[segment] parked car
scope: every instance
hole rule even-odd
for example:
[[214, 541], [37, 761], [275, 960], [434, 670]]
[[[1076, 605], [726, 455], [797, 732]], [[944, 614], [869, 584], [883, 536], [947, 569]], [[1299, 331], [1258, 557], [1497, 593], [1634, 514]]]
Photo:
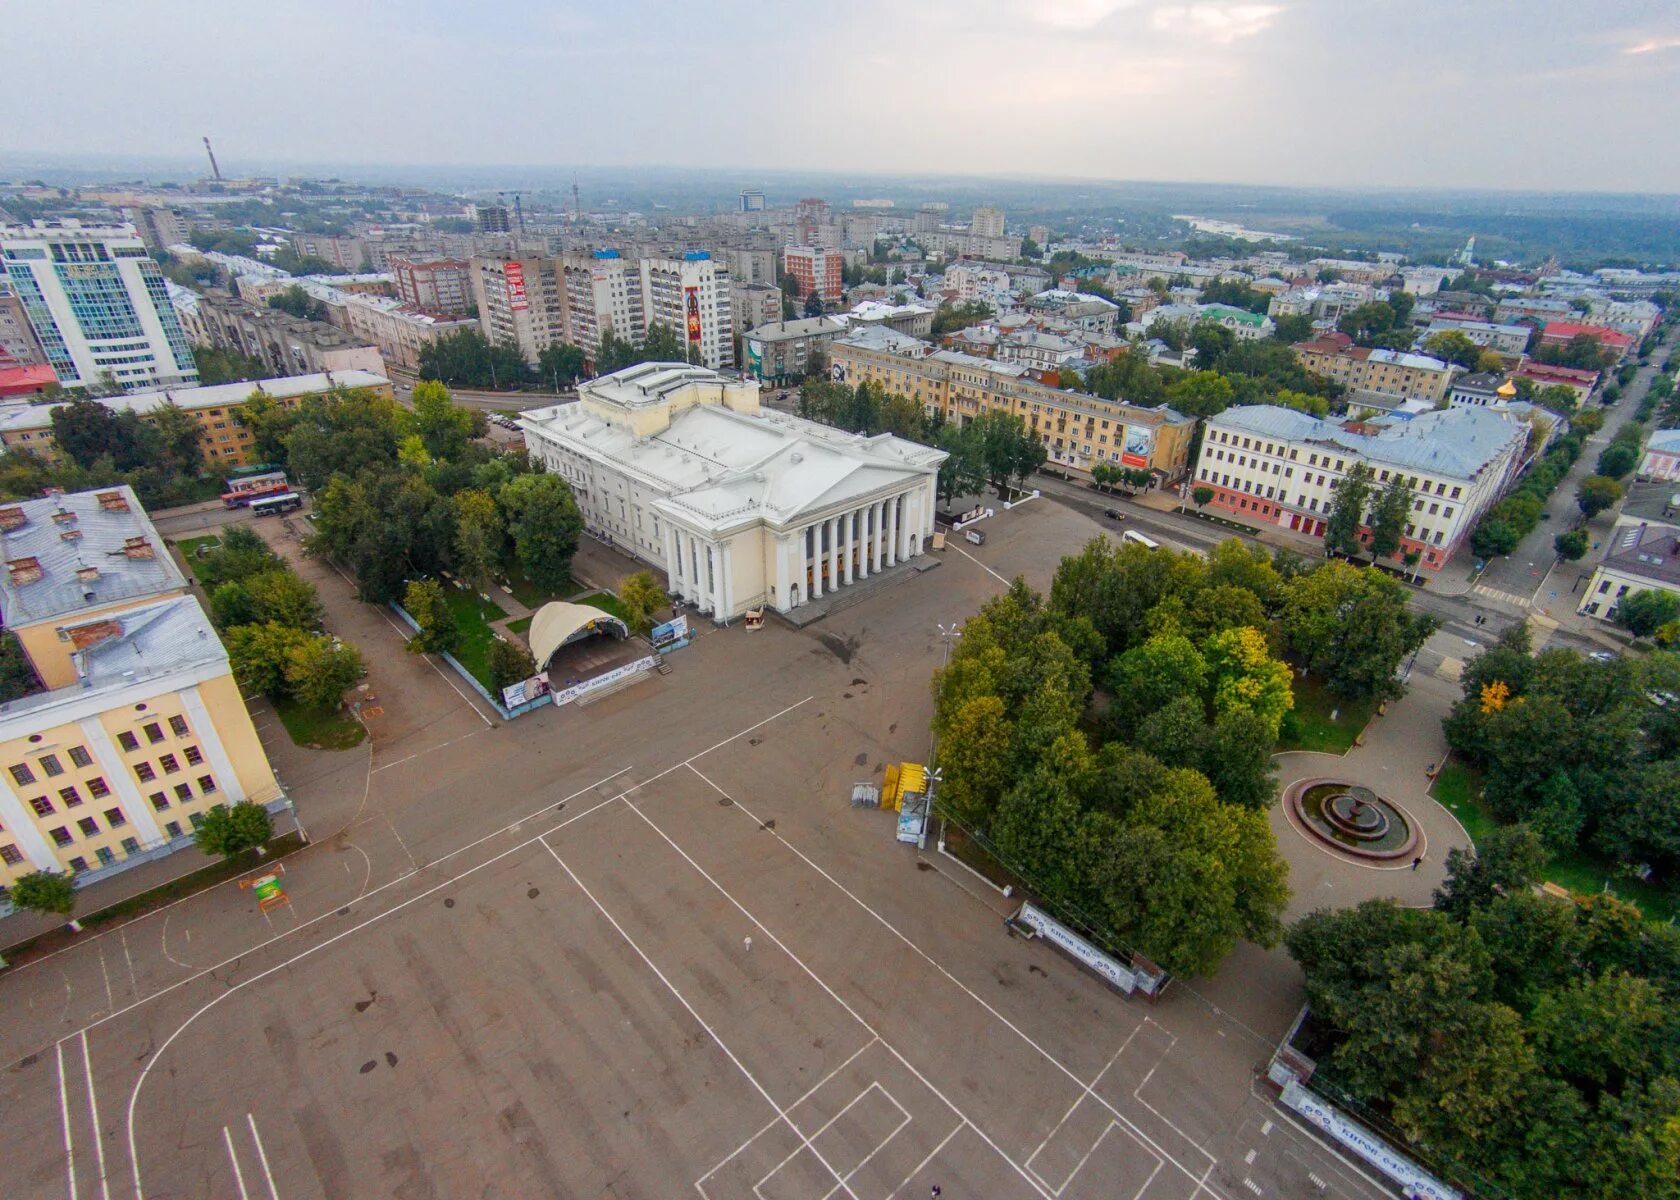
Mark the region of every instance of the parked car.
[[984, 545], [986, 541], [986, 535], [984, 531], [970, 529], [964, 532], [964, 536], [967, 541], [976, 545]]
[[1110, 508], [1105, 510], [1105, 516], [1110, 519], [1117, 521], [1123, 521], [1125, 518], [1124, 514], [1115, 509]]
[[1600, 663], [1609, 663], [1614, 661], [1619, 657], [1615, 653], [1607, 651], [1597, 651], [1589, 654], [1588, 658], [1592, 661]]

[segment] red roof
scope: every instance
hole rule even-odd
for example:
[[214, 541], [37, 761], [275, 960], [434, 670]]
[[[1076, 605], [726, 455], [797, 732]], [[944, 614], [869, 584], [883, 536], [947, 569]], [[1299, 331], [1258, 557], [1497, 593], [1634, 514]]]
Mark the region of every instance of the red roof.
[[1519, 376], [1530, 379], [1541, 385], [1564, 384], [1590, 391], [1598, 382], [1599, 372], [1591, 370], [1544, 364], [1532, 360], [1525, 363], [1514, 373]]
[[1623, 349], [1630, 347], [1634, 340], [1630, 335], [1608, 328], [1569, 322], [1559, 322], [1555, 321], [1546, 323], [1542, 336], [1544, 341], [1552, 342], [1556, 341], [1567, 342], [1577, 336], [1586, 335], [1595, 337], [1605, 346]]
[[47, 365], [0, 368], [0, 397], [7, 397], [39, 394], [49, 385], [57, 383], [57, 377], [52, 367]]

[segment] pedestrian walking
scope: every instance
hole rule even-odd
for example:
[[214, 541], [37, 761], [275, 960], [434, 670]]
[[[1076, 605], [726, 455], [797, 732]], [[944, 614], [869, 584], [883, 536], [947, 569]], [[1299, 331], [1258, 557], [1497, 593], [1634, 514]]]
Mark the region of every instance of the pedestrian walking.
[[931, 1197], [936, 1200], [942, 1195], [942, 1189], [939, 1185], [935, 1184], [931, 1186]]
[[744, 949], [750, 953], [752, 946], [752, 940], [751, 935], [744, 937]]
[[1423, 861], [1422, 856], [1415, 856], [1411, 863], [1411, 870], [1416, 871]]

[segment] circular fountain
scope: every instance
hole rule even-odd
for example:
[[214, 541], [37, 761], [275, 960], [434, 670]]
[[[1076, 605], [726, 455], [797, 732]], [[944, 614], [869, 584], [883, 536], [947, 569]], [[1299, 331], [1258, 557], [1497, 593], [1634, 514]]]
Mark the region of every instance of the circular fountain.
[[1367, 787], [1333, 779], [1307, 779], [1289, 786], [1284, 799], [1308, 832], [1340, 852], [1358, 858], [1377, 860], [1399, 859], [1411, 855], [1420, 838], [1405, 812]]

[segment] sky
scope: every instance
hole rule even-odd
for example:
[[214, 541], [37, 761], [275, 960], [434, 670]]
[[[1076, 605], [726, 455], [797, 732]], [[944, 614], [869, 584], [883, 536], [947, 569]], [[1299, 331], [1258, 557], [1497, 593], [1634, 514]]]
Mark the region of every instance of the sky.
[[1381, 187], [1409, 186], [1680, 192], [1680, 5], [1673, 0], [843, 0], [699, 0], [695, 2], [516, 0], [144, 0], [15, 0], [7, 6], [7, 110], [0, 150], [71, 155], [192, 155], [208, 133], [227, 169], [289, 162], [720, 167]]

